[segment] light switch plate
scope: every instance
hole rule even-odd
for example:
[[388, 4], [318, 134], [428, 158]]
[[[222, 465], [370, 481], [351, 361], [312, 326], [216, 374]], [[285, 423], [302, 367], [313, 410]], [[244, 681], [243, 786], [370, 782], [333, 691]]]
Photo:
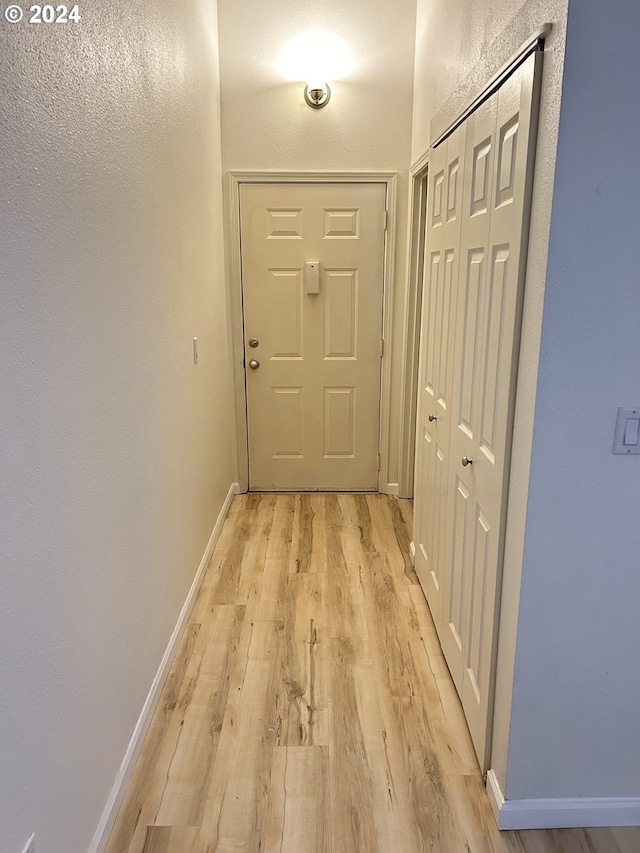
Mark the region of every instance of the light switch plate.
[[612, 453], [625, 455], [640, 454], [640, 407], [634, 408], [618, 408], [613, 448]]

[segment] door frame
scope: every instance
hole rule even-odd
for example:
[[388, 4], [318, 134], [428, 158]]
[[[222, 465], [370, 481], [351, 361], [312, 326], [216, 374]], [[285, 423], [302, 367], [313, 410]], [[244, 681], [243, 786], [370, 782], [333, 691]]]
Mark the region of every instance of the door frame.
[[247, 492], [249, 475], [247, 409], [245, 377], [240, 217], [240, 188], [241, 184], [350, 183], [380, 183], [385, 185], [387, 218], [384, 249], [383, 308], [382, 334], [387, 350], [381, 360], [380, 410], [378, 491], [387, 492], [390, 451], [391, 376], [390, 344], [393, 325], [394, 284], [394, 266], [396, 239], [397, 205], [397, 171], [352, 171], [330, 172], [233, 170], [227, 173], [225, 184], [225, 215], [227, 256], [226, 261], [234, 370], [237, 434], [237, 462], [240, 491]]
[[403, 417], [401, 426], [398, 480], [398, 495], [413, 499], [414, 489], [419, 359], [420, 349], [421, 321], [424, 275], [424, 261], [426, 249], [426, 213], [430, 150], [428, 150], [410, 167], [409, 230], [409, 265], [406, 298], [405, 320], [403, 324], [404, 336], [402, 344], [402, 380], [403, 384], [402, 407]]

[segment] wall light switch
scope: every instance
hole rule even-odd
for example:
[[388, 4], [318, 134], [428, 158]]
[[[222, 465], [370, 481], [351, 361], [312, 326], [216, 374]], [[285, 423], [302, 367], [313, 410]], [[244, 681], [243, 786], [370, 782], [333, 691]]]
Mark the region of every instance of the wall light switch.
[[617, 417], [613, 449], [613, 454], [640, 454], [640, 407], [636, 408], [619, 408]]
[[624, 446], [636, 447], [639, 445], [640, 431], [640, 418], [627, 418], [626, 422], [624, 438], [623, 442]]

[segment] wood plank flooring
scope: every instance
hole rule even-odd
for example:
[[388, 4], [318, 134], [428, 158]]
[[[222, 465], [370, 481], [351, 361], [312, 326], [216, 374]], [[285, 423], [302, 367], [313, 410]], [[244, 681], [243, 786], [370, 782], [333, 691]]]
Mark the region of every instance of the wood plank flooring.
[[285, 495], [248, 494], [234, 499], [119, 813], [105, 853], [258, 853], [629, 853], [640, 850], [640, 829], [611, 829], [499, 832], [496, 828], [461, 711], [426, 604], [409, 559], [411, 503], [380, 495], [315, 494]]

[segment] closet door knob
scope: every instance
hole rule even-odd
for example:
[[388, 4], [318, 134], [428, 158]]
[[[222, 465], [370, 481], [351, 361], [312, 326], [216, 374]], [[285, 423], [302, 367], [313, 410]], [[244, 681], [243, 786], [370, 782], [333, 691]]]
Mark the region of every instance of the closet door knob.
[[260, 364], [259, 360], [255, 359], [251, 359], [249, 362], [249, 367], [254, 370], [258, 368], [259, 368]]
[[437, 420], [437, 416], [433, 415], [434, 414], [429, 414], [428, 418], [429, 422], [433, 422]]
[[462, 461], [463, 468], [473, 464], [473, 460], [465, 456], [463, 456], [461, 461]]

